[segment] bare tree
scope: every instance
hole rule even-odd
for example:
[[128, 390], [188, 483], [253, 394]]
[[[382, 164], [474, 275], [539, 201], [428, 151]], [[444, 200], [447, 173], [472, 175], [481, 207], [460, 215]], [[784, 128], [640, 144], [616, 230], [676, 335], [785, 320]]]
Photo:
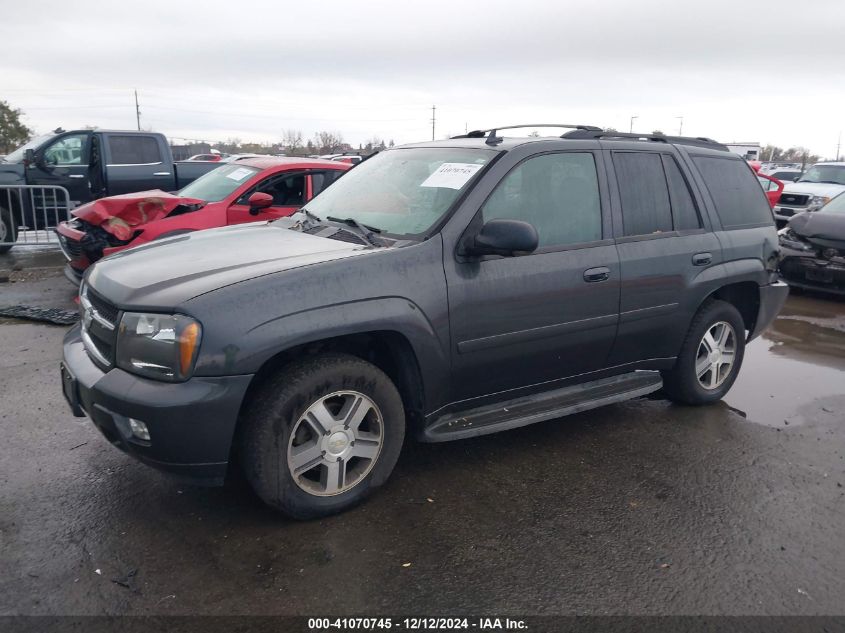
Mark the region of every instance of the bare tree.
[[299, 155], [304, 148], [303, 141], [303, 135], [301, 130], [286, 129], [282, 136], [282, 142], [288, 155], [295, 156]]
[[322, 154], [336, 152], [344, 143], [341, 133], [336, 131], [332, 132], [326, 131], [321, 131], [315, 134], [313, 144], [318, 152]]

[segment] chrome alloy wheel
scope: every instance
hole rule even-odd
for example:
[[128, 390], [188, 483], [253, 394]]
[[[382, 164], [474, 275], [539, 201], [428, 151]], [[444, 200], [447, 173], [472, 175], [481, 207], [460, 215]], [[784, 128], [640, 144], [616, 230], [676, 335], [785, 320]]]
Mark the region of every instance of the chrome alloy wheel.
[[0, 215], [0, 242], [6, 242], [8, 236], [10, 232], [2, 215]]
[[375, 403], [367, 395], [354, 391], [338, 391], [325, 396], [310, 405], [293, 427], [287, 451], [288, 468], [295, 482], [303, 490], [315, 496], [331, 496], [345, 493], [363, 480], [374, 466], [380, 453], [384, 438], [384, 427], [382, 415]]
[[714, 390], [721, 386], [730, 375], [735, 361], [737, 340], [735, 331], [731, 325], [723, 321], [714, 324], [707, 330], [698, 347], [695, 364], [695, 372], [700, 385], [706, 390]]

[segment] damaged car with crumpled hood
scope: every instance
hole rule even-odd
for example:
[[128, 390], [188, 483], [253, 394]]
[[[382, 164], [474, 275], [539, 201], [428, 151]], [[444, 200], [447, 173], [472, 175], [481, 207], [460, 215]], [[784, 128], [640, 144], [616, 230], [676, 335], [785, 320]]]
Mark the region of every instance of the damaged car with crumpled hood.
[[156, 190], [106, 197], [81, 205], [71, 212], [72, 218], [59, 224], [55, 229], [63, 252], [68, 262], [64, 275], [73, 283], [78, 284], [85, 270], [92, 264], [106, 256], [153, 241], [199, 230], [273, 219], [290, 215], [351, 168], [350, 164], [319, 159], [272, 157], [246, 159], [216, 168], [175, 193]]
[[781, 277], [791, 286], [795, 288], [818, 290], [836, 294], [845, 295], [845, 192], [833, 199], [819, 211], [802, 213], [791, 218], [786, 227], [779, 231], [781, 251], [779, 268]]

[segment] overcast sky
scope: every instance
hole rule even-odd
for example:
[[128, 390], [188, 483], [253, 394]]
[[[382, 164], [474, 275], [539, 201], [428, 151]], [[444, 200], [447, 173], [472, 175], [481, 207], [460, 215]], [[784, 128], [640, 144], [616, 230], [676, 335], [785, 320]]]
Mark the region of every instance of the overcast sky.
[[833, 157], [839, 133], [845, 128], [845, 0], [549, 0], [542, 2], [432, 0], [271, 2], [222, 0], [16, 1], [5, 3], [0, 29], [4, 52], [0, 65], [0, 97], [26, 112], [26, 122], [37, 131], [84, 126], [135, 128], [133, 89], [139, 89], [142, 127], [172, 136], [213, 140], [278, 141], [286, 128], [301, 129], [307, 138], [320, 129], [337, 130], [354, 146], [374, 135], [400, 143], [431, 139], [431, 105], [437, 105], [437, 138], [469, 129], [525, 122], [588, 123], [627, 131], [634, 114], [636, 131], [677, 133], [682, 115], [684, 134], [710, 136], [722, 141], [757, 141], [785, 146], [804, 145], [824, 156]]

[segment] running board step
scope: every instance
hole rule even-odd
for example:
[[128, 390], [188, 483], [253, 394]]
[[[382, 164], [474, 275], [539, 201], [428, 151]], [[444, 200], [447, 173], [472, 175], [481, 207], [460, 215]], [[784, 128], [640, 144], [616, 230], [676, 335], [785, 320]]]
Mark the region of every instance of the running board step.
[[427, 442], [441, 442], [477, 436], [515, 428], [639, 397], [658, 390], [663, 386], [659, 371], [635, 371], [630, 373], [563, 388], [535, 395], [459, 412], [452, 412], [438, 418], [424, 429], [421, 439]]

